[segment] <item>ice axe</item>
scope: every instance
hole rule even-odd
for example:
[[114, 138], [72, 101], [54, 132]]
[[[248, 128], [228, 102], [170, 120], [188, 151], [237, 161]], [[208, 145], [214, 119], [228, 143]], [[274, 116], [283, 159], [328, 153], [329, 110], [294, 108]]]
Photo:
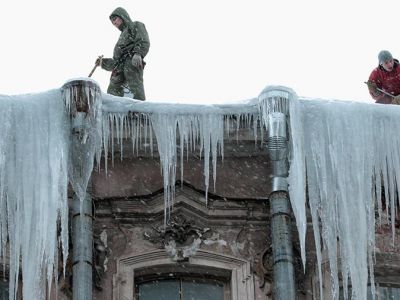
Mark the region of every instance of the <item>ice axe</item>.
[[88, 76], [89, 77], [91, 77], [94, 72], [99, 65], [101, 61], [101, 59], [102, 59], [104, 55], [101, 55], [101, 57], [100, 55], [96, 61], [95, 65]]
[[369, 82], [364, 82], [368, 87], [370, 86], [374, 86], [372, 87], [376, 88], [376, 90], [383, 93], [384, 94], [393, 98], [395, 98], [395, 96], [387, 92], [382, 89], [379, 88], [374, 85], [374, 83], [367, 81]]

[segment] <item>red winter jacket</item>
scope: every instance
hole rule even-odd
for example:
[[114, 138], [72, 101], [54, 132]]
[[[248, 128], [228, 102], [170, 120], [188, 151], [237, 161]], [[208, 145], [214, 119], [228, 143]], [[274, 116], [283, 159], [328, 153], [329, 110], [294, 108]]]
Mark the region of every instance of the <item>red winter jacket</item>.
[[[371, 73], [369, 78], [369, 82], [375, 83], [377, 87], [395, 96], [400, 95], [400, 67], [398, 59], [394, 59], [394, 66], [392, 71], [388, 72], [380, 65], [374, 69]], [[369, 86], [369, 90], [370, 94], [376, 103], [387, 104], [391, 104], [393, 98], [373, 89], [375, 88]]]

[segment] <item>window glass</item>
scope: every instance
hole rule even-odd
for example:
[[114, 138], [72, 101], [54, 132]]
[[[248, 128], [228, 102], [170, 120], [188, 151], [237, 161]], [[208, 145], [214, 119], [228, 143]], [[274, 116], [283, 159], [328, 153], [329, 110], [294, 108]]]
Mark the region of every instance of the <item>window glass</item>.
[[223, 300], [223, 286], [219, 284], [202, 283], [196, 282], [182, 282], [182, 290], [183, 300], [207, 300], [212, 299], [219, 300]]
[[224, 300], [224, 288], [223, 283], [198, 281], [194, 279], [190, 281], [178, 278], [174, 280], [156, 280], [149, 282], [145, 282], [138, 285], [138, 299], [141, 300], [211, 300], [209, 299], [218, 300]]
[[155, 281], [144, 283], [139, 285], [139, 300], [180, 300], [180, 281], [175, 281], [164, 280], [162, 281]]

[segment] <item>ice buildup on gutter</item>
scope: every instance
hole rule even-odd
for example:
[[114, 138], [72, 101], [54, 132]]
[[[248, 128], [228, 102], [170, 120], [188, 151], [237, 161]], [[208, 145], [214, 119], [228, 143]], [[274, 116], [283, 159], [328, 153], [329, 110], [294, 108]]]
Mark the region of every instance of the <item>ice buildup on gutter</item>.
[[[65, 259], [68, 253], [68, 207], [67, 203], [69, 124], [63, 103], [61, 99], [61, 93], [59, 89], [37, 94], [14, 96], [0, 95], [0, 215], [0, 251], [4, 262], [8, 252], [10, 269], [9, 278], [10, 284], [9, 293], [12, 300], [18, 287], [20, 269], [22, 273], [24, 299], [44, 299], [45, 295], [43, 288], [46, 282], [50, 286], [58, 272], [57, 268], [58, 258], [61, 253]], [[57, 233], [59, 223], [62, 234]]]
[[[339, 272], [342, 276], [342, 285], [347, 293], [348, 282], [352, 287], [352, 299], [367, 299], [368, 273], [373, 291], [374, 284], [373, 270], [375, 241], [375, 211], [382, 216], [381, 187], [386, 191], [385, 207], [389, 208], [394, 235], [395, 206], [400, 204], [396, 190], [399, 185], [400, 159], [399, 153], [400, 145], [400, 106], [321, 100], [308, 100], [304, 99], [298, 102], [297, 121], [291, 127], [291, 138], [299, 143], [293, 142], [294, 148], [289, 181], [291, 202], [294, 207], [297, 205], [304, 206], [305, 181], [308, 189], [308, 202], [313, 224], [319, 270], [321, 275], [321, 254], [320, 239], [322, 235], [323, 247], [327, 252], [332, 277], [332, 299], [339, 299]], [[292, 124], [294, 115], [290, 115]], [[300, 223], [306, 222], [305, 218]]]
[[[143, 140], [143, 135], [148, 136], [152, 142], [153, 133], [156, 139], [164, 182], [165, 220], [167, 222], [174, 195], [176, 176], [176, 170], [179, 162], [181, 166], [181, 177], [183, 181], [183, 165], [185, 156], [199, 149], [199, 154], [204, 161], [204, 175], [205, 195], [207, 200], [210, 177], [210, 168], [212, 168], [214, 190], [217, 171], [217, 159], [220, 155], [223, 160], [223, 146], [225, 130], [230, 130], [223, 125], [228, 124], [230, 119], [235, 118], [252, 127], [256, 135], [256, 127], [252, 124], [257, 121], [257, 110], [255, 101], [247, 105], [242, 104], [234, 105], [190, 105], [144, 102], [119, 98], [103, 94], [104, 115], [103, 120], [103, 135], [105, 154], [107, 158], [109, 149], [115, 149], [114, 141], [115, 137], [122, 147], [122, 138], [132, 138], [132, 145], [138, 145]], [[111, 151], [112, 160], [114, 158], [113, 151]], [[122, 149], [120, 148], [122, 157]]]
[[[122, 139], [131, 138], [134, 152], [144, 143], [151, 143], [156, 139], [164, 181], [166, 217], [173, 201], [177, 165], [184, 163], [185, 154], [191, 151], [199, 151], [204, 161], [204, 184], [207, 193], [211, 168], [215, 186], [217, 157], [223, 159], [224, 137], [233, 120], [245, 120], [245, 126], [252, 129], [257, 141], [260, 122], [268, 130], [268, 114], [278, 111], [287, 114], [289, 125], [289, 193], [302, 247], [302, 259], [305, 264], [306, 207], [310, 211], [314, 233], [320, 277], [323, 251], [327, 254], [331, 271], [333, 299], [339, 299], [339, 274], [343, 279], [343, 287], [351, 283], [353, 299], [365, 299], [369, 276], [373, 284], [373, 271], [375, 236], [375, 211], [378, 210], [379, 222], [386, 215], [390, 216], [394, 233], [394, 218], [399, 200], [397, 194], [400, 166], [400, 107], [396, 106], [299, 98], [291, 89], [271, 86], [265, 89], [258, 98], [240, 104], [224, 105], [191, 105], [144, 102], [111, 96], [83, 86], [77, 89], [54, 90], [39, 94], [12, 96], [0, 95], [0, 209], [0, 254], [5, 258], [6, 253], [10, 253], [10, 292], [13, 296], [17, 288], [19, 270], [21, 269], [23, 281], [23, 293], [26, 298], [44, 299], [43, 282], [51, 283], [55, 275], [59, 251], [66, 259], [68, 252], [68, 218], [67, 189], [69, 180], [79, 198], [84, 197], [95, 159], [99, 163], [101, 154], [114, 156], [115, 147], [122, 147]], [[89, 100], [83, 114], [77, 102], [78, 93]], [[388, 214], [382, 214], [381, 187], [385, 190], [384, 206], [390, 210]], [[56, 228], [62, 228], [59, 236]], [[123, 160], [123, 149], [119, 148]]]
[[70, 119], [71, 128], [69, 138], [69, 153], [68, 176], [74, 191], [81, 202], [84, 200], [89, 180], [92, 172], [95, 158], [99, 166], [102, 149], [102, 109], [101, 92], [98, 86], [94, 81], [86, 80], [72, 80], [65, 83], [62, 89], [62, 93], [63, 101], [67, 109]]

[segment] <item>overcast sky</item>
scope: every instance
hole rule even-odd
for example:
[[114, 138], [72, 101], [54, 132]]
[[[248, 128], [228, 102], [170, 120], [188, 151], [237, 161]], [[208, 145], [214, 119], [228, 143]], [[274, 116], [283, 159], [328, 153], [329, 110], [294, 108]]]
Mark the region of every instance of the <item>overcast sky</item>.
[[[144, 76], [146, 96], [149, 101], [166, 101], [194, 103], [219, 103], [225, 101], [238, 101], [257, 97], [266, 85], [282, 85], [292, 88], [299, 96], [316, 98], [361, 101], [372, 101], [364, 84], [373, 68], [378, 65], [377, 54], [382, 48], [391, 51], [394, 57], [400, 57], [400, 46], [397, 34], [400, 22], [395, 15], [400, 6], [396, 1], [306, 0], [200, 0], [160, 0], [114, 1], [92, 0], [47, 1], [43, 0], [27, 1], [14, 0], [1, 2], [0, 6], [2, 13], [0, 20], [1, 40], [0, 94], [17, 94], [38, 92], [60, 87], [69, 79], [88, 76], [98, 54], [110, 57], [120, 32], [109, 22], [109, 14], [118, 6], [125, 7], [132, 19], [144, 22], [150, 36], [151, 44]], [[102, 90], [106, 92], [110, 73], [98, 68], [92, 78], [98, 82]]]

